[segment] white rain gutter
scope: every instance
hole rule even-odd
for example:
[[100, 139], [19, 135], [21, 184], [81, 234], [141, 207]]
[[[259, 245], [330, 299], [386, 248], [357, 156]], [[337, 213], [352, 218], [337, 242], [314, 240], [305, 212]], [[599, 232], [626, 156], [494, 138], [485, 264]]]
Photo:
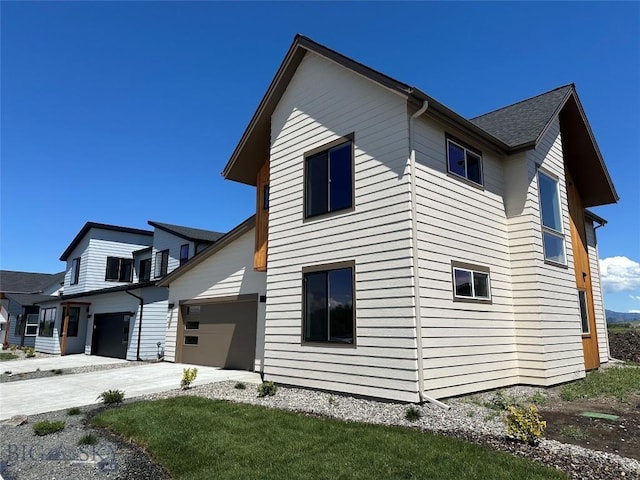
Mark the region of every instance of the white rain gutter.
[[415, 311], [417, 352], [419, 397], [421, 402], [427, 401], [447, 410], [451, 407], [440, 401], [424, 394], [424, 380], [422, 332], [420, 288], [418, 238], [416, 184], [416, 155], [414, 143], [413, 121], [428, 110], [429, 104], [425, 99], [422, 105], [410, 118], [408, 131], [410, 151], [409, 164], [411, 199], [412, 245]]

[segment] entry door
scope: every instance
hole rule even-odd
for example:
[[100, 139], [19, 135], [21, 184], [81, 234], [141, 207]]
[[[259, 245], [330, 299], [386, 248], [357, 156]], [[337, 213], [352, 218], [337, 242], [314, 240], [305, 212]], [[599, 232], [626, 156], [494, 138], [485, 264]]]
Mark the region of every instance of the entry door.
[[92, 353], [95, 355], [125, 359], [128, 345], [130, 315], [127, 313], [104, 313], [94, 315], [94, 319], [92, 345]]
[[597, 369], [600, 365], [593, 299], [592, 285], [585, 226], [584, 205], [570, 174], [566, 172], [569, 207], [572, 246], [574, 258], [574, 266], [577, 291], [576, 296], [581, 315], [582, 341], [584, 356], [585, 370]]

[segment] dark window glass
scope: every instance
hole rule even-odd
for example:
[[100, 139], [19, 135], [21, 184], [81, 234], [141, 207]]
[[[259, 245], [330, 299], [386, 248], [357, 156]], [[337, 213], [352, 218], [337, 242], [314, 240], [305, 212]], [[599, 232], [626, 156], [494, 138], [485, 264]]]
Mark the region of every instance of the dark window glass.
[[353, 191], [352, 182], [352, 147], [350, 142], [329, 151], [329, 169], [330, 177], [329, 190], [330, 200], [329, 211], [335, 211], [351, 207]]
[[353, 147], [352, 142], [347, 142], [319, 154], [311, 156], [306, 159], [306, 197], [305, 216], [308, 217], [352, 207], [353, 203]]
[[585, 291], [578, 291], [579, 297], [579, 302], [581, 319], [582, 333], [585, 334], [589, 334], [590, 330], [588, 316], [587, 296]]
[[120, 259], [116, 257], [107, 257], [107, 262], [106, 273], [105, 280], [117, 281], [119, 277]]
[[185, 329], [191, 330], [192, 329], [199, 329], [199, 322], [195, 321], [187, 321], [185, 324]]
[[314, 342], [326, 342], [353, 343], [354, 327], [353, 294], [353, 268], [345, 268], [325, 271], [313, 272], [304, 275], [304, 298], [305, 304], [304, 335], [305, 341]]
[[14, 331], [14, 335], [19, 336], [23, 334], [25, 327], [25, 322], [23, 314], [19, 314], [14, 318], [16, 319], [15, 324]]
[[79, 257], [72, 260], [71, 273], [71, 277], [70, 281], [71, 285], [78, 284], [79, 281], [80, 267], [81, 258]]
[[477, 184], [482, 185], [482, 159], [480, 155], [448, 139], [447, 146], [448, 169], [450, 172], [465, 178]]
[[270, 188], [268, 184], [263, 186], [263, 209], [268, 210], [269, 208], [270, 192]]
[[307, 166], [306, 187], [307, 187], [306, 196], [306, 216], [312, 216], [328, 212], [328, 175], [327, 154], [323, 153], [308, 158], [306, 162]]
[[39, 336], [48, 337], [53, 336], [54, 326], [56, 318], [56, 308], [47, 308], [41, 310], [40, 315]]
[[472, 181], [476, 183], [481, 184], [481, 161], [479, 157], [467, 151], [467, 178]]
[[197, 345], [198, 343], [198, 337], [196, 336], [185, 336], [184, 339], [184, 344], [187, 345]]
[[169, 250], [165, 250], [156, 253], [155, 260], [155, 269], [154, 273], [155, 279], [166, 275], [168, 270], [168, 262]]
[[148, 259], [140, 260], [139, 273], [139, 281], [141, 282], [150, 280], [151, 268], [151, 260], [150, 258]]
[[130, 325], [131, 318], [129, 315], [125, 315], [123, 319], [122, 334], [122, 344], [128, 344], [129, 339]]
[[488, 286], [489, 280], [488, 274], [483, 273], [479, 272], [473, 272], [474, 292], [474, 296], [477, 298], [489, 298], [489, 290]]
[[120, 259], [120, 270], [119, 281], [126, 282], [132, 282], [133, 264], [133, 259]]
[[[79, 326], [80, 312], [80, 307], [69, 307], [69, 319], [68, 326], [67, 337], [77, 337], [78, 333]], [[63, 317], [59, 335], [61, 336], [63, 335], [64, 325], [64, 319]], [[66, 310], [63, 308], [63, 313]]]
[[132, 278], [133, 260], [129, 259], [114, 257], [107, 257], [107, 264], [105, 278], [108, 281], [131, 282]]
[[180, 265], [182, 265], [188, 261], [189, 257], [189, 244], [185, 244], [180, 247]]
[[448, 150], [449, 156], [449, 169], [451, 172], [464, 177], [466, 172], [465, 167], [465, 154], [464, 149], [450, 142]]
[[470, 271], [456, 269], [454, 270], [455, 282], [455, 290], [456, 296], [472, 297], [472, 287], [471, 283], [472, 279], [472, 275]]
[[38, 314], [26, 314], [26, 325], [25, 336], [36, 336], [38, 330], [39, 318]]

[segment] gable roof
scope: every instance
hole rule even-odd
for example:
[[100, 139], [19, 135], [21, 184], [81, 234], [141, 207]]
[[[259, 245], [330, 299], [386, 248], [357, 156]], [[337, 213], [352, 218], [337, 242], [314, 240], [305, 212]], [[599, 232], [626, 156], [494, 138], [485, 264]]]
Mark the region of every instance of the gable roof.
[[255, 227], [255, 215], [253, 215], [221, 237], [214, 243], [210, 245], [197, 255], [188, 260], [186, 263], [174, 270], [157, 282], [157, 286], [169, 287], [170, 283], [183, 275], [237, 239], [245, 233]]
[[57, 283], [61, 283], [64, 278], [65, 272], [59, 272], [54, 274], [25, 272], [5, 270], [0, 270], [0, 291], [7, 293], [25, 293], [27, 294], [40, 293], [49, 287]]
[[57, 296], [38, 294], [16, 293], [6, 294], [6, 297], [18, 304], [22, 306], [29, 306], [38, 304], [42, 302], [55, 301], [60, 299], [62, 297]]
[[148, 224], [159, 229], [185, 239], [196, 242], [215, 242], [224, 235], [224, 233], [201, 229], [175, 225], [152, 221], [148, 221]]
[[533, 147], [541, 137], [550, 122], [558, 113], [574, 89], [574, 84], [569, 84], [558, 88], [471, 119], [470, 121], [502, 141], [512, 149], [528, 146]]
[[127, 227], [91, 222], [87, 222], [78, 233], [62, 254], [60, 258], [61, 261], [66, 261], [69, 256], [89, 231], [93, 228], [112, 231], [136, 234], [149, 236], [153, 237], [153, 232], [151, 231]]

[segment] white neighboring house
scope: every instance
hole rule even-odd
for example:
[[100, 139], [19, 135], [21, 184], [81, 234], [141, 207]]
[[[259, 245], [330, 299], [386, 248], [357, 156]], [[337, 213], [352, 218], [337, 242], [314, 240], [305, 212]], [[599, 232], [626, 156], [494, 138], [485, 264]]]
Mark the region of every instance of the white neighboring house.
[[87, 222], [59, 259], [67, 262], [63, 295], [55, 299], [40, 302], [39, 329], [35, 344], [36, 351], [58, 354], [85, 353], [134, 360], [151, 360], [163, 355], [167, 315], [167, 289], [156, 285], [159, 280], [180, 264], [184, 263], [206, 245], [213, 243], [222, 233], [149, 221], [154, 231], [98, 223]]

